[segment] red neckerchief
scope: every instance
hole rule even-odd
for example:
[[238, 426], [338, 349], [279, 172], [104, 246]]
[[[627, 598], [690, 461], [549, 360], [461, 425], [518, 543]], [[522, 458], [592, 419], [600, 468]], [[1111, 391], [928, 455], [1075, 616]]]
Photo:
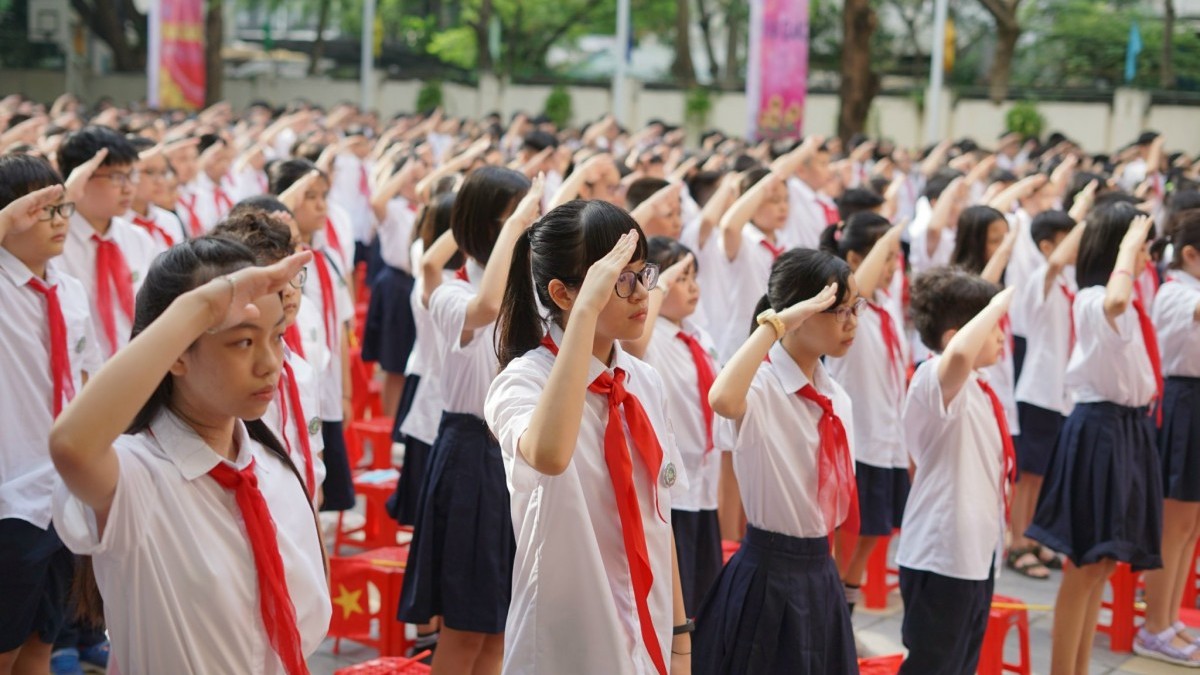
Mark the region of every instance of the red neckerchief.
[[765, 238], [759, 241], [761, 246], [771, 253], [773, 259], [777, 259], [781, 254], [785, 252], [785, 248], [772, 243], [772, 242]]
[[133, 223], [143, 228], [154, 238], [162, 243], [169, 248], [174, 245], [174, 238], [152, 218], [142, 216], [135, 213]]
[[1011, 489], [1017, 478], [1017, 467], [1013, 440], [1009, 430], [1006, 414], [998, 396], [992, 388], [982, 379], [976, 378], [979, 386], [989, 399], [1001, 438], [1003, 455], [1002, 460], [1002, 471], [1000, 489], [1004, 504], [1005, 522], [1009, 521], [1011, 510]]
[[715, 375], [711, 359], [695, 337], [680, 329], [675, 336], [684, 342], [690, 352], [697, 375], [698, 391], [702, 414], [705, 425], [706, 437], [705, 454], [713, 450], [713, 411], [709, 402], [709, 393], [715, 380]]
[[[660, 675], [667, 675], [667, 668], [649, 610], [648, 599], [653, 579], [641, 513], [633, 478], [633, 466], [622, 425], [619, 411], [623, 409], [635, 450], [645, 466], [652, 486], [657, 496], [657, 478], [664, 454], [653, 428], [638, 399], [624, 388], [625, 371], [616, 367], [612, 375], [605, 371], [589, 385], [588, 391], [605, 397], [608, 404], [608, 416], [604, 437], [604, 457], [616, 498], [618, 513], [643, 641], [652, 661]], [[558, 347], [547, 334], [540, 343], [557, 357]]]
[[317, 487], [315, 483], [315, 473], [311, 448], [305, 415], [300, 397], [298, 385], [291, 363], [285, 358], [283, 362], [283, 370], [280, 391], [281, 433], [290, 456], [292, 450], [287, 431], [288, 418], [290, 409], [295, 430], [300, 443], [301, 454], [305, 463], [305, 480], [310, 494], [315, 494]]
[[331, 218], [327, 216], [325, 224], [325, 231], [327, 242], [331, 249], [338, 253], [339, 257], [345, 258], [345, 252], [336, 229]]
[[119, 346], [117, 333], [113, 292], [121, 311], [131, 321], [134, 313], [134, 296], [131, 273], [122, 251], [115, 241], [103, 238], [98, 234], [93, 234], [92, 239], [96, 246], [96, 296], [98, 311], [109, 348], [108, 356], [116, 352]]
[[313, 251], [313, 265], [316, 269], [321, 293], [323, 321], [325, 329], [327, 346], [333, 354], [338, 342], [337, 337], [337, 315], [332, 274], [329, 268], [329, 262], [325, 255], [309, 246], [302, 246], [306, 250]]
[[73, 399], [75, 393], [67, 341], [67, 331], [60, 301], [57, 293], [58, 285], [49, 286], [41, 279], [32, 276], [27, 284], [32, 290], [44, 297], [47, 307], [46, 313], [49, 337], [49, 350], [52, 387], [52, 408], [53, 418], [57, 417], [66, 403]]
[[885, 308], [872, 302], [868, 301], [867, 306], [876, 313], [879, 318], [881, 326], [881, 334], [887, 353], [890, 368], [899, 386], [899, 391], [904, 391], [906, 365], [904, 361], [903, 349], [891, 315]]
[[197, 195], [190, 195], [190, 202], [186, 195], [180, 195], [178, 198], [179, 203], [183, 205], [188, 215], [190, 233], [192, 237], [202, 237], [206, 233], [196, 210], [197, 199]]
[[284, 568], [277, 539], [275, 524], [254, 472], [255, 463], [253, 459], [245, 469], [238, 470], [224, 462], [218, 463], [208, 474], [222, 487], [233, 492], [252, 552], [256, 575], [260, 613], [271, 647], [280, 658], [288, 675], [305, 675], [309, 673], [305, 660], [299, 634], [295, 607], [288, 591]]
[[1162, 421], [1162, 405], [1164, 385], [1162, 370], [1161, 357], [1157, 340], [1157, 335], [1152, 321], [1140, 299], [1135, 297], [1132, 301], [1132, 305], [1137, 313], [1144, 344], [1154, 374], [1156, 385], [1156, 393], [1154, 405], [1157, 425], [1161, 427]]

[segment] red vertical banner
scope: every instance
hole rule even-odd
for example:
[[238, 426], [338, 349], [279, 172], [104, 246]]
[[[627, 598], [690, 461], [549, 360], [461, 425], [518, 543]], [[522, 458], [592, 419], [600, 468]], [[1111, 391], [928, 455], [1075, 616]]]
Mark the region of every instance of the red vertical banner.
[[150, 74], [158, 86], [158, 105], [163, 108], [200, 109], [204, 103], [206, 78], [205, 61], [203, 0], [161, 0], [158, 10], [159, 20], [160, 50], [152, 65], [157, 67], [157, 73]]
[[807, 83], [809, 52], [809, 0], [752, 0], [750, 56], [747, 83], [748, 125], [751, 138], [774, 139], [798, 136], [802, 134]]

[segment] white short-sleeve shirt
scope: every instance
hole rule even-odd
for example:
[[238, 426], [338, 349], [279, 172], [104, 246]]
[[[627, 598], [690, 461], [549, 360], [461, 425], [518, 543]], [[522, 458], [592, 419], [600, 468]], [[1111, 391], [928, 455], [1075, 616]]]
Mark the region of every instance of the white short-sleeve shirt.
[[692, 251], [698, 268], [696, 280], [700, 290], [700, 299], [692, 320], [712, 335], [715, 322], [711, 317], [723, 317], [729, 304], [729, 290], [726, 278], [728, 262], [720, 242], [720, 232], [715, 226], [702, 247], [699, 240], [701, 224], [700, 218], [685, 222], [680, 237], [680, 242]]
[[1075, 298], [1073, 310], [1077, 339], [1067, 367], [1066, 383], [1075, 403], [1110, 402], [1129, 407], [1147, 406], [1157, 393], [1155, 376], [1146, 350], [1138, 317], [1132, 303], [1110, 324], [1104, 310], [1105, 286], [1092, 286], [1080, 290]]
[[[566, 471], [556, 477], [539, 473], [526, 462], [518, 448], [554, 365], [554, 356], [543, 346], [513, 361], [493, 382], [487, 397], [486, 420], [499, 440], [510, 490], [512, 518], [517, 541], [512, 594], [505, 634], [505, 673], [558, 675], [571, 672], [628, 675], [652, 675], [656, 672], [643, 641], [614, 492], [604, 455], [604, 437], [608, 422], [608, 398], [588, 393], [576, 448]], [[625, 428], [653, 581], [647, 604], [664, 659], [669, 660], [673, 621], [672, 534], [671, 523], [672, 492], [664, 479], [668, 463], [677, 468], [677, 481], [685, 479], [669, 422], [662, 380], [654, 369], [614, 346], [613, 366], [626, 371], [625, 389], [641, 401], [663, 451], [662, 470], [651, 478]], [[593, 380], [608, 369], [593, 357], [588, 374]], [[551, 336], [561, 342], [561, 331], [554, 327]]]
[[[227, 216], [238, 199], [238, 191], [227, 175], [221, 177], [219, 185], [211, 180], [208, 175], [201, 170], [194, 181], [193, 192], [196, 199], [194, 209], [202, 227], [205, 232], [211, 231], [221, 220]], [[224, 195], [225, 199], [220, 198], [220, 194]]]
[[[319, 327], [322, 347], [327, 355], [324, 368], [318, 368], [321, 385], [321, 416], [323, 420], [337, 422], [343, 419], [342, 353], [341, 342], [347, 324], [354, 316], [354, 307], [342, 268], [337, 263], [339, 255], [325, 246], [314, 251], [314, 258], [306, 266], [308, 272], [303, 291], [302, 314], [306, 304], [316, 310], [316, 322]], [[334, 320], [334, 334], [331, 338], [327, 334], [324, 318], [326, 310], [316, 265], [325, 265], [330, 273], [333, 290], [332, 316]], [[303, 334], [305, 327], [311, 325], [306, 319], [301, 325]], [[310, 355], [306, 346], [305, 355]]]
[[[49, 433], [53, 420], [53, 387], [50, 358], [50, 340], [45, 297], [27, 285], [34, 274], [7, 249], [0, 248], [0, 358], [0, 460], [0, 519], [19, 518], [45, 530], [51, 522], [51, 497], [60, 480], [49, 455]], [[91, 323], [89, 302], [81, 282], [57, 270], [53, 261], [47, 267], [45, 283], [56, 287], [66, 327], [66, 342], [75, 392], [81, 390], [83, 373], [94, 374], [100, 367], [101, 357]]]
[[705, 351], [714, 375], [719, 372], [715, 346], [706, 332], [686, 319], [679, 325], [660, 315], [656, 321], [653, 334], [643, 359], [657, 371], [663, 380], [667, 411], [672, 423], [676, 441], [689, 481], [689, 490], [674, 492], [673, 509], [687, 511], [714, 510], [718, 507], [718, 486], [720, 475], [720, 447], [706, 452], [708, 436], [700, 397], [698, 374], [692, 354], [687, 344], [677, 336], [681, 332], [685, 332], [697, 340]]
[[442, 394], [445, 411], [470, 414], [482, 418], [484, 413], [483, 404], [492, 381], [500, 368], [494, 345], [495, 322], [474, 330], [468, 342], [464, 345], [461, 338], [469, 303], [479, 292], [478, 285], [485, 271], [473, 259], [467, 263], [468, 281], [455, 278], [440, 285], [429, 298], [430, 314], [442, 351]]
[[[428, 309], [422, 303], [424, 281], [420, 274], [415, 279], [412, 294], [410, 299], [417, 331], [416, 341], [406, 369], [406, 374], [420, 376], [417, 393], [409, 410], [400, 427], [400, 432], [431, 446], [436, 439], [443, 407], [441, 376], [442, 372], [442, 346]], [[418, 264], [424, 249], [422, 241], [418, 240], [413, 245], [413, 264]], [[443, 274], [443, 284], [453, 278], [454, 273], [446, 270]]]
[[723, 311], [710, 315], [710, 327], [717, 329], [712, 333], [722, 361], [728, 361], [749, 336], [757, 304], [766, 293], [775, 255], [763, 245], [765, 238], [762, 232], [750, 223], [742, 229], [740, 246], [737, 256], [731, 260], [725, 255], [722, 244], [723, 270], [721, 276], [727, 288], [725, 295], [727, 304]]
[[1027, 345], [1022, 374], [1016, 385], [1015, 396], [1017, 401], [1068, 415], [1073, 406], [1065, 384], [1066, 369], [1071, 349], [1071, 303], [1069, 297], [1076, 293], [1073, 270], [1065, 270], [1054, 280], [1048, 293], [1044, 292], [1046, 275], [1051, 271], [1048, 265], [1043, 265], [1019, 288], [1013, 304], [1021, 307], [1027, 319], [1026, 329]]
[[135, 219], [144, 218], [149, 220], [169, 237], [170, 241], [156, 233], [147, 232], [157, 246], [160, 253], [175, 244], [185, 241], [187, 237], [182, 222], [176, 214], [150, 203], [146, 216], [142, 216], [131, 209], [122, 217], [128, 222], [137, 225]]
[[1194, 317], [1196, 308], [1200, 303], [1200, 281], [1183, 271], [1174, 271], [1167, 282], [1162, 285], [1156, 297], [1152, 313], [1153, 321], [1157, 331], [1164, 376], [1200, 377], [1200, 331]]
[[905, 437], [916, 468], [904, 515], [897, 557], [898, 565], [960, 579], [985, 580], [991, 572], [993, 560], [999, 561], [1003, 545], [1004, 521], [1002, 485], [1003, 445], [997, 420], [988, 396], [978, 384], [978, 374], [973, 374], [954, 398], [945, 406], [938, 373], [939, 354], [918, 367], [910, 384], [903, 417]]
[[[760, 529], [801, 538], [824, 537], [828, 532], [818, 500], [820, 439], [819, 424], [823, 412], [816, 404], [800, 397], [795, 393], [811, 382], [778, 341], [769, 352], [770, 361], [760, 365], [747, 393], [746, 410], [740, 423], [718, 416], [716, 424], [718, 446], [732, 448], [734, 466], [748, 523]], [[851, 399], [837, 382], [832, 379], [822, 364], [818, 363], [812, 383], [818, 392], [832, 400], [834, 410], [845, 428], [852, 455], [855, 447]]]
[[410, 255], [413, 233], [417, 217], [416, 205], [401, 197], [388, 201], [386, 217], [379, 223], [378, 232], [381, 257], [386, 264], [412, 275], [418, 267], [413, 267]]
[[[79, 212], [71, 216], [67, 239], [61, 261], [62, 270], [82, 283], [91, 301], [93, 330], [100, 341], [102, 354], [106, 360], [118, 349], [128, 343], [132, 326], [132, 317], [127, 317], [121, 310], [117, 302], [114, 291], [113, 298], [117, 345], [109, 345], [97, 307], [97, 245], [92, 238], [97, 232], [83, 217]], [[123, 255], [130, 272], [135, 297], [160, 250], [157, 244], [145, 231], [121, 218], [113, 218], [107, 231], [101, 238], [115, 242]]]
[[[908, 455], [903, 438], [901, 417], [905, 396], [907, 366], [902, 348], [894, 363], [890, 358], [882, 330], [882, 319], [875, 309], [867, 307], [858, 316], [858, 327], [853, 344], [845, 356], [840, 358], [826, 357], [825, 364], [830, 374], [859, 405], [860, 409], [871, 413], [857, 415], [854, 419], [856, 444], [854, 449], [857, 462], [880, 468], [908, 468]], [[893, 321], [897, 340], [902, 342], [901, 324]]]
[[[281, 374], [278, 391], [262, 418], [288, 452], [302, 477], [306, 476], [306, 465], [300, 433], [307, 437], [313, 464], [314, 485], [306, 486], [315, 500], [326, 475], [326, 469], [321, 457], [324, 447], [319, 401], [320, 393], [317, 375], [310, 363], [284, 346], [285, 356], [295, 376], [300, 402], [300, 411], [294, 409], [284, 379], [287, 374]], [[286, 425], [283, 413], [286, 407]]]
[[785, 227], [780, 231], [780, 241], [788, 248], [819, 248], [820, 238], [827, 226], [825, 212], [815, 191], [802, 180], [796, 177], [790, 177], [786, 182], [789, 206]]
[[[163, 412], [144, 433], [121, 436], [114, 444], [120, 464], [117, 486], [102, 534], [93, 511], [62, 487], [55, 492], [54, 521], [57, 532], [71, 551], [92, 557], [97, 582], [105, 603], [105, 616], [114, 658], [125, 675], [144, 673], [284, 673], [281, 661], [269, 643], [259, 608], [257, 576], [251, 547], [233, 492], [222, 487], [206, 473], [224, 460], [174, 414]], [[331, 604], [314, 513], [295, 474], [275, 456], [248, 437], [240, 421], [236, 425], [239, 450], [233, 468], [244, 469], [253, 457], [258, 484], [272, 516], [289, 593], [294, 604], [303, 653], [312, 654], [324, 639], [331, 616]]]

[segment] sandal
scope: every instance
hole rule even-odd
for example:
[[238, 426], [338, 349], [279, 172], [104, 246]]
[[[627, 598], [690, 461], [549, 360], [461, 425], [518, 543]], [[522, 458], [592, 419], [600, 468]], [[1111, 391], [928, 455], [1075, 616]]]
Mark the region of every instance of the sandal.
[[1200, 648], [1200, 637], [1194, 637], [1190, 635], [1192, 628], [1181, 621], [1177, 621], [1171, 626], [1177, 636]]
[[1046, 567], [1052, 570], [1063, 570], [1063, 556], [1060, 554], [1042, 545], [1036, 545], [1034, 548], [1040, 562]]
[[1041, 562], [1036, 554], [1036, 547], [1027, 547], [1010, 549], [1006, 561], [1006, 567], [1028, 578], [1040, 580], [1050, 579], [1050, 570]]
[[1133, 646], [1134, 653], [1147, 658], [1166, 662], [1185, 667], [1200, 668], [1200, 660], [1193, 660], [1193, 656], [1200, 647], [1194, 644], [1189, 644], [1183, 647], [1177, 647], [1172, 644], [1177, 635], [1175, 628], [1170, 627], [1158, 634], [1151, 633], [1143, 627], [1139, 630]]

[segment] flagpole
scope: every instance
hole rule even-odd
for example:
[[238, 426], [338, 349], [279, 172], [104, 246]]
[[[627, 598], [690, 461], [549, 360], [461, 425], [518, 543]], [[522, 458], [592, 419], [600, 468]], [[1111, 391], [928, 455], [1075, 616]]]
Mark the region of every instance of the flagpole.
[[615, 46], [616, 62], [612, 87], [613, 118], [619, 123], [624, 124], [627, 112], [625, 101], [626, 92], [627, 62], [627, 53], [630, 37], [630, 0], [618, 0], [617, 11], [616, 42]]
[[939, 141], [941, 133], [941, 102], [944, 85], [944, 74], [946, 31], [948, 12], [948, 0], [936, 0], [933, 29], [933, 43], [931, 48], [930, 81], [925, 103], [925, 114], [926, 126], [924, 144], [931, 144]]
[[374, 31], [376, 0], [364, 0], [363, 7], [363, 15], [361, 55], [361, 83], [360, 108], [365, 115], [372, 107], [372, 85], [374, 38]]

